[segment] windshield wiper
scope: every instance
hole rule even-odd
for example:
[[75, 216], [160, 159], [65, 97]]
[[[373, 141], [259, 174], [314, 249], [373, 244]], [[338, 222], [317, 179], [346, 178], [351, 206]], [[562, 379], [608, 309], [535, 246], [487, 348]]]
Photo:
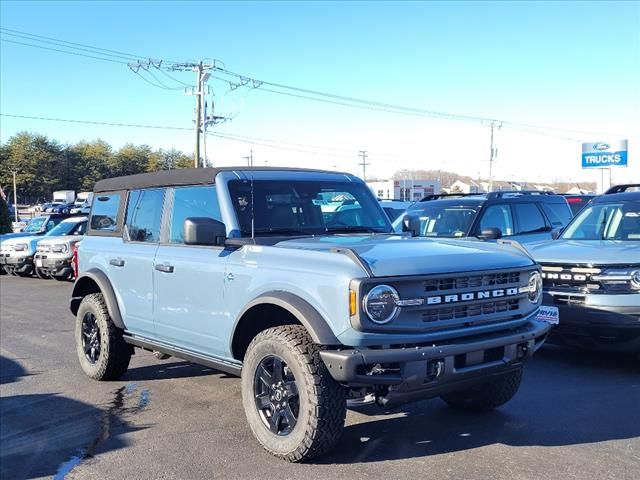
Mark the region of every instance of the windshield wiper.
[[524, 234], [538, 233], [543, 232], [548, 232], [552, 230], [552, 228], [548, 226], [543, 226], [545, 227], [540, 227], [536, 229], [531, 230], [518, 233], [521, 235]]
[[324, 231], [327, 233], [391, 233], [389, 232], [383, 232], [378, 229], [371, 227], [355, 226], [351, 226], [343, 225], [345, 226], [326, 227]]
[[[309, 232], [297, 229], [293, 229], [288, 227], [271, 227], [267, 228], [255, 229], [254, 233], [257, 235], [259, 234], [263, 235], [264, 234], [281, 234], [302, 235], [313, 235]], [[248, 235], [251, 235], [251, 232], [242, 232]]]

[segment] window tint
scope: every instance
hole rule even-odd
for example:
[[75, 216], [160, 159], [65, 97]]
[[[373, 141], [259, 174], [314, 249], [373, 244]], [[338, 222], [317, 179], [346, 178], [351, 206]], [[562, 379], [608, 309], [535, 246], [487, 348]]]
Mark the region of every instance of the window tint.
[[543, 215], [534, 203], [518, 203], [513, 205], [514, 210], [515, 209], [519, 224], [519, 229], [518, 234], [522, 234], [543, 231], [548, 228], [545, 222]]
[[386, 232], [390, 231], [390, 223], [369, 188], [359, 182], [307, 181], [257, 180], [253, 182], [254, 187], [253, 196], [251, 191], [252, 183], [244, 181], [234, 181], [229, 182], [231, 198], [238, 220], [242, 234], [246, 236], [251, 235], [252, 227], [252, 196], [253, 198], [255, 229], [255, 234], [318, 234], [330, 232], [360, 231]]
[[184, 243], [183, 230], [184, 220], [189, 217], [209, 217], [217, 220], [221, 220], [216, 191], [214, 186], [207, 186], [205, 187], [192, 187], [176, 188], [174, 194], [173, 209], [171, 219], [169, 238], [169, 243]]
[[492, 205], [487, 208], [484, 213], [480, 222], [480, 229], [481, 231], [488, 228], [499, 228], [501, 231], [503, 236], [509, 236], [514, 234], [513, 221], [510, 205]]
[[[568, 205], [561, 203], [557, 203], [543, 202], [541, 204], [544, 211], [546, 215], [551, 223], [553, 227], [560, 227], [564, 226], [568, 224], [572, 217], [572, 212]], [[582, 205], [579, 207], [582, 208]]]
[[111, 194], [105, 194], [97, 196], [92, 207], [90, 224], [92, 230], [111, 232], [115, 231], [117, 227], [117, 217], [120, 207], [121, 197], [121, 193], [113, 193]]
[[127, 226], [130, 241], [153, 242], [159, 242], [161, 219], [164, 196], [164, 190], [160, 189], [150, 189], [146, 190], [130, 191], [125, 222]]

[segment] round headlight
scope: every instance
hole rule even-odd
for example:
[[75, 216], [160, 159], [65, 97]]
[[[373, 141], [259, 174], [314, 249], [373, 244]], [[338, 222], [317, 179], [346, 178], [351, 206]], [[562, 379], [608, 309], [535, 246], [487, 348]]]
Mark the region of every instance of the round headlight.
[[631, 286], [636, 289], [640, 289], [640, 270], [636, 270], [631, 273]]
[[542, 293], [542, 277], [538, 271], [533, 271], [529, 277], [528, 286], [528, 298], [531, 303], [538, 303], [541, 297]]
[[363, 307], [370, 320], [378, 324], [384, 324], [389, 322], [395, 318], [399, 312], [399, 308], [396, 303], [399, 299], [399, 295], [393, 287], [386, 285], [378, 285], [367, 293], [363, 300]]

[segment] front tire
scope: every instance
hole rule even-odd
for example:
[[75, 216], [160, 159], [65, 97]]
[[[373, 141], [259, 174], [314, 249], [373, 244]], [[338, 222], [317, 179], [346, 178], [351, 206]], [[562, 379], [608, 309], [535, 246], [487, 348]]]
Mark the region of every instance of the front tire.
[[77, 352], [81, 367], [86, 375], [96, 380], [115, 380], [119, 378], [127, 371], [132, 353], [132, 347], [123, 340], [123, 331], [116, 327], [109, 315], [102, 293], [89, 294], [82, 299], [77, 313], [75, 333]]
[[242, 390], [243, 404], [249, 425], [254, 435], [266, 451], [289, 462], [300, 462], [320, 455], [331, 449], [337, 442], [343, 430], [346, 413], [346, 391], [333, 379], [320, 358], [318, 346], [314, 344], [304, 327], [300, 325], [289, 325], [265, 330], [256, 336], [248, 347], [243, 363], [242, 376]]
[[521, 383], [523, 371], [522, 366], [520, 368], [490, 381], [490, 382], [475, 386], [468, 389], [447, 394], [441, 397], [449, 407], [459, 410], [476, 412], [489, 411], [494, 409], [504, 404], [513, 398], [517, 392]]

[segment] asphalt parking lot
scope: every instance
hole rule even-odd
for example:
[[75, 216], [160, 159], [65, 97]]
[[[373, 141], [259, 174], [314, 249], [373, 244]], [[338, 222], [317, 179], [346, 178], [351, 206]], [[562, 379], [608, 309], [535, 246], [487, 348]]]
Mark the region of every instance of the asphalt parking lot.
[[384, 415], [374, 406], [349, 412], [343, 437], [333, 453], [309, 464], [289, 465], [270, 456], [252, 438], [242, 410], [239, 379], [176, 359], [157, 361], [151, 354], [137, 351], [129, 370], [121, 381], [98, 383], [84, 376], [76, 362], [72, 318], [67, 308], [71, 283], [2, 276], [0, 280], [0, 477], [8, 479], [46, 478], [67, 479], [195, 479], [228, 478], [258, 479], [319, 478], [556, 479], [636, 479], [640, 470], [640, 365], [631, 358], [544, 348], [526, 369], [524, 384], [515, 399], [497, 411], [479, 415], [454, 413], [436, 399], [406, 406]]

